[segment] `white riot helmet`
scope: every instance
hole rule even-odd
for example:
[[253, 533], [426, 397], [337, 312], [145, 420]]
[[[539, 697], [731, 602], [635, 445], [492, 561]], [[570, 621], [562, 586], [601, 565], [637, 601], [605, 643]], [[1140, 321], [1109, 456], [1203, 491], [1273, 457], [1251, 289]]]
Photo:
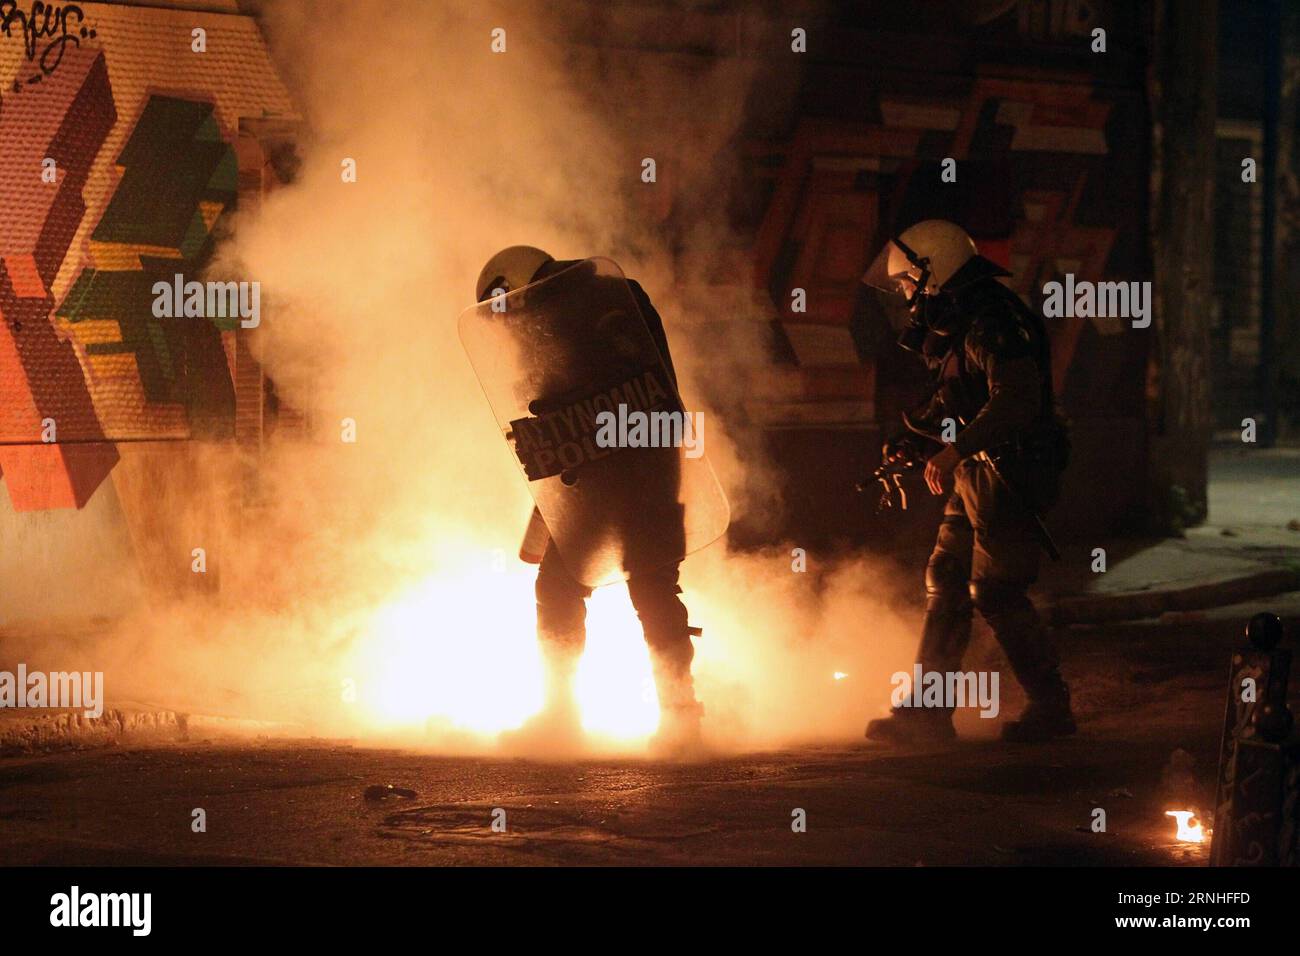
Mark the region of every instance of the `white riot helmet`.
[[918, 293], [934, 295], [969, 261], [978, 254], [976, 246], [966, 231], [952, 222], [937, 219], [918, 222], [887, 242], [862, 278], [863, 283], [887, 292], [905, 294], [911, 304]]
[[554, 260], [551, 255], [535, 247], [523, 245], [517, 245], [503, 249], [491, 257], [480, 272], [476, 285], [475, 302], [482, 302], [500, 290], [508, 293], [528, 285], [542, 266]]

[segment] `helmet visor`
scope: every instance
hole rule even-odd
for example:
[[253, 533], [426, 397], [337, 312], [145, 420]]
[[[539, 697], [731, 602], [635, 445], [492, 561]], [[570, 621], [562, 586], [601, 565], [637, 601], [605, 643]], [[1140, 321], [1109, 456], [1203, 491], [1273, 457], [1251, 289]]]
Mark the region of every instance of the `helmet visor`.
[[900, 295], [908, 298], [913, 294], [920, 272], [909, 260], [905, 253], [891, 237], [882, 248], [862, 277], [861, 281], [871, 287], [892, 295]]

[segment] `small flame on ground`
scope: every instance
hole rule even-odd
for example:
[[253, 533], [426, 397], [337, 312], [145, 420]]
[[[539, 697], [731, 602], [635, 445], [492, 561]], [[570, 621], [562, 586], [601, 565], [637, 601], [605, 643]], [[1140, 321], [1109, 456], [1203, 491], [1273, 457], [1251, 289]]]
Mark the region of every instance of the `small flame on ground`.
[[1179, 841], [1193, 843], [1202, 843], [1206, 839], [1201, 822], [1197, 817], [1195, 811], [1185, 810], [1176, 810], [1174, 811], [1166, 811], [1166, 816], [1174, 817], [1177, 823], [1177, 830], [1176, 837]]

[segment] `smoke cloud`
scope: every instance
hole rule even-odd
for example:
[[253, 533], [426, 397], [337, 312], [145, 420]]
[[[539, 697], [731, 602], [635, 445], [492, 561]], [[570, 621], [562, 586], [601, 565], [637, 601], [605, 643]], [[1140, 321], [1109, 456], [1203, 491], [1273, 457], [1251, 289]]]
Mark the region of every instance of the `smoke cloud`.
[[[531, 503], [457, 338], [456, 316], [472, 302], [474, 278], [492, 252], [517, 242], [543, 247], [560, 259], [607, 255], [642, 282], [664, 318], [688, 406], [707, 414], [707, 452], [730, 495], [735, 517], [778, 507], [780, 499], [757, 434], [737, 414], [750, 383], [768, 369], [762, 334], [769, 305], [754, 295], [726, 217], [736, 169], [734, 142], [758, 83], [793, 85], [755, 57], [622, 56], [618, 50], [571, 43], [546, 4], [335, 2], [259, 4], [268, 43], [305, 117], [297, 179], [240, 216], [211, 273], [263, 285], [262, 361], [283, 403], [309, 416], [313, 441], [271, 439], [257, 467], [259, 504], [230, 533], [220, 596], [143, 604], [97, 648], [110, 694], [232, 716], [289, 722], [316, 732], [380, 736], [454, 750], [479, 749], [492, 731], [520, 722], [540, 700], [530, 568], [515, 557]], [[896, 602], [882, 565], [862, 555], [796, 572], [792, 542], [760, 552], [730, 553], [721, 541], [683, 565], [684, 597], [704, 635], [697, 642], [697, 679], [709, 736], [719, 747], [759, 747], [817, 738], [850, 738], [888, 705], [889, 673], [910, 666], [915, 624]], [[586, 681], [593, 708], [644, 697], [645, 651], [624, 589], [611, 586], [594, 598]], [[752, 316], [753, 335], [710, 341], [709, 321]], [[610, 29], [645, 12], [613, 4], [602, 15]], [[660, 184], [640, 181], [644, 157], [657, 158]], [[505, 29], [506, 53], [491, 53], [492, 29]], [[635, 714], [610, 733], [646, 731]], [[355, 183], [340, 176], [348, 159], [356, 163]], [[341, 439], [351, 421], [356, 441]]]

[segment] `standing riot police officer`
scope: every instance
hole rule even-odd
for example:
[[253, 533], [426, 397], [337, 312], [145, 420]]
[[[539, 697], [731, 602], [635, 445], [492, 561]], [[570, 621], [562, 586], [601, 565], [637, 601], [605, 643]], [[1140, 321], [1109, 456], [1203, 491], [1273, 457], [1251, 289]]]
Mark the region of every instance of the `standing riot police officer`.
[[[991, 628], [1030, 700], [1020, 719], [1003, 725], [1004, 741], [1039, 741], [1076, 732], [1068, 694], [1050, 638], [1026, 592], [1036, 579], [1045, 535], [1039, 515], [1055, 502], [1068, 451], [1066, 427], [1055, 409], [1048, 338], [1042, 320], [996, 278], [1010, 274], [979, 254], [966, 231], [947, 221], [929, 220], [914, 225], [888, 243], [862, 281], [907, 298], [911, 318], [898, 343], [919, 355], [934, 375], [936, 389], [922, 406], [902, 416], [909, 431], [884, 445], [885, 460], [907, 453], [915, 434], [949, 440], [925, 464], [924, 477], [932, 493], [941, 494], [949, 474], [954, 483], [926, 572], [926, 612], [918, 658], [924, 672], [958, 672], [970, 639], [973, 609], [978, 609]], [[923, 743], [954, 738], [951, 707], [896, 707], [889, 717], [870, 721], [865, 734], [870, 739], [894, 743]]]

